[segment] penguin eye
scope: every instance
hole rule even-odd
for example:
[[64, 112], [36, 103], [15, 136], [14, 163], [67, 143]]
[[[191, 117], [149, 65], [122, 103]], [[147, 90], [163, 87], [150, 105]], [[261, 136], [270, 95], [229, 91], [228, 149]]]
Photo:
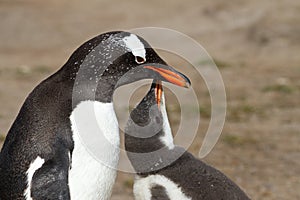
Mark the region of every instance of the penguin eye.
[[141, 64], [145, 62], [146, 61], [143, 57], [137, 56], [135, 56], [135, 59], [136, 63]]

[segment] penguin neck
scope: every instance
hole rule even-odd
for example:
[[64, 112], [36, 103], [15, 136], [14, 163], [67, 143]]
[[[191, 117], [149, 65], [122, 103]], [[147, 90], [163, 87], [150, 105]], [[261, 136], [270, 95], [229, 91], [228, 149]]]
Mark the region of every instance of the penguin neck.
[[105, 103], [111, 103], [113, 100], [113, 96], [115, 89], [116, 81], [112, 79], [107, 79], [101, 78], [97, 84], [97, 87], [95, 95], [95, 99], [100, 102]]
[[[173, 139], [165, 105], [164, 96], [162, 96], [160, 108], [161, 115], [159, 117], [161, 121], [155, 125], [157, 125], [160, 131], [156, 134], [154, 128], [146, 129], [146, 131], [142, 131], [143, 129], [139, 132], [134, 134], [135, 136], [125, 133], [125, 148], [129, 159], [135, 171], [139, 175], [144, 176], [148, 174], [166, 167], [172, 163], [180, 157], [183, 153], [184, 149], [179, 149], [174, 147]], [[130, 132], [138, 130], [131, 126], [132, 121], [129, 121], [129, 125], [128, 130]]]
[[[160, 117], [156, 117], [154, 116], [152, 120], [156, 120], [156, 118], [162, 121], [156, 123], [150, 121], [148, 115], [150, 116], [150, 110], [143, 110], [145, 109], [149, 109], [149, 107], [138, 108], [137, 112], [132, 112], [135, 116], [131, 119], [125, 132], [125, 146], [127, 151], [137, 153], [147, 153], [159, 150], [160, 149], [165, 148], [170, 150], [174, 148], [173, 138], [166, 110], [164, 96], [162, 93], [162, 97], [160, 106], [160, 110], [161, 114]], [[135, 120], [139, 120], [144, 121], [143, 117], [147, 118], [149, 123], [144, 125], [139, 122], [136, 124]], [[148, 125], [152, 123], [154, 125]], [[145, 101], [143, 103], [147, 104]]]
[[[113, 94], [117, 83], [119, 79], [124, 73], [120, 72], [112, 74], [108, 69], [114, 66], [106, 65], [102, 66], [98, 63], [96, 61], [91, 64], [87, 61], [83, 63], [84, 58], [81, 57], [75, 59], [73, 55], [72, 55], [65, 65], [58, 71], [60, 75], [60, 81], [71, 83], [73, 86], [72, 94], [75, 99], [73, 98], [75, 105], [85, 100], [94, 100], [105, 103], [109, 103], [113, 101], [112, 100]], [[90, 60], [86, 58], [85, 59]]]
[[164, 93], [162, 93], [160, 109], [162, 114], [163, 123], [163, 127], [162, 129], [164, 134], [161, 135], [159, 139], [164, 145], [170, 149], [173, 149], [174, 147], [173, 137], [172, 132], [168, 118], [167, 112], [166, 109]]
[[73, 105], [77, 105], [84, 101], [95, 101], [103, 103], [112, 103], [113, 99], [113, 95], [115, 90], [115, 87], [117, 80], [112, 79], [114, 78], [100, 77], [98, 80], [97, 77], [91, 77], [78, 77], [75, 79], [73, 83], [72, 94]]

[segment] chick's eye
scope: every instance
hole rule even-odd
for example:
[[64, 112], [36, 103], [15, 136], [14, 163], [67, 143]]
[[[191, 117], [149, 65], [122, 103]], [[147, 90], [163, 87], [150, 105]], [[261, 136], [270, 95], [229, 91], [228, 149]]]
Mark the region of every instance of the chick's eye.
[[135, 59], [136, 63], [141, 64], [145, 62], [146, 61], [143, 57], [137, 56], [135, 56]]

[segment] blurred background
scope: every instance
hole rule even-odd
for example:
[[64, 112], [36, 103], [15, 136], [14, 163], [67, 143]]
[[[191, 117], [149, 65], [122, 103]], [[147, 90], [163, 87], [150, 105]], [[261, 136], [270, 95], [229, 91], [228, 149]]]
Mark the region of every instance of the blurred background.
[[[100, 33], [112, 30], [126, 30], [139, 27], [150, 26], [170, 28], [185, 33], [201, 44], [212, 57], [219, 68], [224, 80], [227, 94], [227, 116], [222, 135], [214, 149], [204, 160], [223, 172], [241, 186], [252, 199], [300, 199], [300, 97], [300, 0], [254, 0], [250, 1], [236, 0], [229, 1], [217, 0], [203, 1], [193, 0], [153, 1], [139, 0], [125, 1], [91, 0], [87, 2], [76, 0], [53, 0], [49, 1], [29, 0], [0, 0], [0, 137], [0, 147], [10, 127], [28, 93], [42, 80], [61, 67], [77, 47], [88, 39]], [[203, 93], [202, 100], [200, 129], [195, 141], [188, 150], [197, 155], [210, 118], [209, 95]], [[133, 199], [132, 193], [133, 175], [120, 172], [113, 193], [112, 200]], [[170, 117], [173, 128], [178, 126], [176, 101], [168, 105], [169, 113], [175, 113]], [[176, 59], [169, 58], [168, 62], [176, 63]]]

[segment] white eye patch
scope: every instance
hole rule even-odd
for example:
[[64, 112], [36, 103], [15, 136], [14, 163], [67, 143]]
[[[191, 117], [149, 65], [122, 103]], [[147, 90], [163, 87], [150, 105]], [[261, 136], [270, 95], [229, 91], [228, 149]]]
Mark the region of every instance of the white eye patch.
[[126, 47], [135, 57], [135, 61], [139, 64], [144, 63], [146, 60], [146, 52], [144, 44], [142, 43], [136, 35], [132, 34], [130, 34], [130, 35], [123, 38], [123, 42], [124, 42]]

